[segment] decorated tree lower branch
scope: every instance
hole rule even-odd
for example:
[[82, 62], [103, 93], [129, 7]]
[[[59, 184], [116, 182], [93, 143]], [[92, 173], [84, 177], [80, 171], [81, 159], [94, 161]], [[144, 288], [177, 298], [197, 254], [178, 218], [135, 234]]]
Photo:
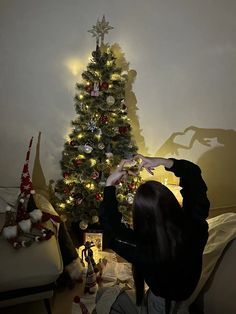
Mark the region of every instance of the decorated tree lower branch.
[[[72, 129], [65, 144], [62, 155], [61, 166], [63, 178], [56, 183], [56, 192], [59, 199], [59, 207], [66, 212], [68, 219], [74, 222], [78, 222], [80, 229], [85, 230], [90, 225], [99, 223], [97, 210], [103, 198], [103, 190], [105, 185], [106, 179], [109, 175], [112, 168], [116, 166], [122, 159], [131, 157], [138, 152], [132, 136], [132, 131], [129, 119], [127, 113], [127, 104], [125, 100], [125, 87], [127, 83], [127, 72], [116, 66], [116, 59], [110, 47], [103, 44], [103, 40], [100, 45], [98, 41], [100, 37], [103, 39], [108, 25], [104, 17], [101, 23], [99, 20], [94, 28], [98, 27], [97, 36], [97, 45], [96, 50], [92, 52], [91, 58], [86, 70], [82, 74], [81, 82], [77, 84], [77, 88], [78, 92], [75, 97], [75, 109], [77, 114], [76, 118], [72, 121]], [[117, 189], [117, 197], [119, 204], [119, 208], [127, 222], [130, 222], [131, 208], [135, 191], [141, 180], [139, 176], [129, 176], [124, 182], [120, 182]], [[103, 29], [103, 37], [101, 35], [101, 29]], [[104, 22], [106, 25], [99, 25]]]

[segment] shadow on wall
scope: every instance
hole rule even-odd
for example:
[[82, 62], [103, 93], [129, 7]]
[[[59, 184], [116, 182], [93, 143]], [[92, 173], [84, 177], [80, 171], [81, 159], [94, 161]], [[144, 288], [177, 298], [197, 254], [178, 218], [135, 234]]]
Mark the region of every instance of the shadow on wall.
[[[219, 208], [235, 206], [236, 204], [236, 183], [235, 185], [236, 171], [235, 163], [236, 157], [236, 131], [232, 130], [200, 128], [191, 125], [182, 132], [177, 132], [172, 134], [156, 152], [155, 156], [170, 157], [176, 157], [188, 159], [187, 156], [193, 156], [189, 159], [194, 160], [200, 166], [204, 178], [208, 186], [208, 194], [211, 204], [211, 208]], [[171, 177], [167, 177], [169, 182], [177, 183], [175, 178]], [[164, 172], [159, 172], [156, 177], [162, 178]]]
[[[183, 131], [173, 133], [156, 151], [155, 156], [166, 157], [172, 157], [188, 159], [193, 161], [199, 165], [202, 170], [203, 176], [208, 186], [208, 194], [211, 204], [211, 208], [222, 208], [236, 206], [236, 183], [235, 185], [236, 171], [235, 163], [236, 157], [236, 131], [232, 130], [199, 128], [194, 126], [190, 126]], [[127, 73], [128, 79], [125, 92], [125, 100], [128, 110], [128, 116], [131, 122], [133, 138], [137, 144], [139, 152], [144, 155], [149, 155], [142, 132], [137, 114], [138, 109], [136, 96], [132, 90], [132, 87], [137, 75], [135, 70], [129, 68], [129, 63], [126, 61], [125, 56], [119, 44], [115, 43], [110, 47], [116, 58], [116, 63], [123, 71]], [[159, 168], [155, 171], [154, 178], [165, 184], [178, 184], [178, 179], [171, 173], [167, 173], [163, 168]], [[144, 180], [146, 174], [142, 174]]]
[[128, 116], [130, 119], [130, 121], [132, 129], [132, 134], [134, 139], [137, 144], [139, 152], [145, 155], [149, 154], [148, 153], [144, 138], [141, 133], [142, 133], [142, 129], [140, 129], [139, 119], [137, 115], [137, 111], [138, 109], [137, 104], [137, 100], [135, 94], [132, 90], [132, 86], [136, 78], [137, 74], [137, 73], [134, 69], [130, 69], [129, 67], [129, 63], [126, 61], [125, 56], [119, 44], [116, 43], [111, 46], [111, 50], [112, 50], [116, 58], [116, 62], [117, 66], [121, 68], [124, 72], [127, 72], [128, 80], [125, 90], [125, 102], [127, 106], [128, 110]]

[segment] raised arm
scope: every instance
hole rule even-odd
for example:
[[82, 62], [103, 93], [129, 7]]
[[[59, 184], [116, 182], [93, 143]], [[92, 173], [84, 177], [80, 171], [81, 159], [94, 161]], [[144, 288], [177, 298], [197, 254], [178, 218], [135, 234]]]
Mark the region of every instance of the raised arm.
[[187, 215], [197, 219], [204, 220], [208, 217], [209, 208], [210, 204], [207, 195], [207, 187], [201, 175], [201, 169], [195, 164], [189, 161], [185, 160], [178, 160], [173, 158], [147, 157], [138, 154], [135, 158], [141, 160], [139, 167], [139, 169], [145, 168], [149, 173], [153, 174], [154, 169], [159, 166], [164, 166], [167, 171], [173, 172], [176, 176], [180, 178], [180, 185], [182, 188], [181, 193], [183, 197], [183, 208], [186, 214]]
[[185, 214], [191, 216], [196, 219], [201, 220], [205, 220], [208, 216], [209, 211], [210, 203], [207, 197], [207, 188], [206, 184], [203, 179], [201, 174], [201, 170], [198, 165], [186, 160], [179, 160], [173, 159], [173, 166], [165, 170], [171, 171], [178, 177], [180, 178], [180, 185], [182, 188], [181, 193], [183, 197], [183, 207]]
[[134, 237], [134, 231], [122, 222], [122, 214], [118, 210], [118, 203], [116, 197], [116, 185], [121, 178], [128, 173], [122, 169], [124, 161], [122, 161], [117, 169], [111, 173], [106, 182], [106, 186], [104, 189], [104, 197], [99, 209], [99, 213], [100, 223], [103, 230], [104, 242], [105, 246], [111, 248], [118, 254], [129, 262], [134, 262], [135, 250], [136, 247]]

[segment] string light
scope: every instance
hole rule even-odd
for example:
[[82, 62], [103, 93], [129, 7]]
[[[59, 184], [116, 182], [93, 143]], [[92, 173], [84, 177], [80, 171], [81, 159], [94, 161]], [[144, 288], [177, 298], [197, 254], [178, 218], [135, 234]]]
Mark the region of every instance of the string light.
[[84, 134], [83, 136], [83, 133], [81, 133], [77, 135], [78, 140], [79, 139], [83, 138]]
[[59, 206], [60, 208], [65, 209], [65, 204], [64, 203], [60, 203]]
[[92, 166], [96, 165], [97, 162], [96, 159], [90, 159], [91, 166], [94, 167]]

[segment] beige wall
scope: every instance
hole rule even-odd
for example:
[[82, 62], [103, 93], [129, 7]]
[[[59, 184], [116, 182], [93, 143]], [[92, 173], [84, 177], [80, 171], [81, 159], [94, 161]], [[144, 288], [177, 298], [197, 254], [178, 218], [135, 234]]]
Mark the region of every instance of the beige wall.
[[[0, 117], [1, 163], [0, 174], [1, 186], [18, 185], [29, 140], [32, 135], [37, 137], [38, 131], [42, 131], [41, 150], [41, 159], [46, 179], [57, 179], [60, 175], [59, 162], [65, 138], [75, 114], [73, 98], [75, 94], [75, 83], [80, 81], [81, 71], [86, 68], [89, 55], [95, 46], [94, 39], [87, 31], [104, 13], [114, 28], [105, 39], [112, 44], [118, 43], [118, 52], [122, 56], [121, 61], [129, 68], [130, 84], [127, 88], [127, 100], [134, 130], [134, 135], [142, 152], [147, 154], [190, 159], [199, 164], [209, 187], [209, 196], [213, 207], [226, 207], [236, 204], [236, 191], [234, 180], [236, 176], [235, 164], [236, 76], [236, 22], [235, 18], [236, 2], [232, 0], [187, 0], [172, 1], [156, 0], [106, 0], [100, 1], [64, 0], [0, 0]], [[156, 177], [162, 180], [167, 175], [160, 171]], [[175, 182], [175, 178], [169, 177], [168, 182]], [[32, 162], [35, 147], [32, 152]]]

